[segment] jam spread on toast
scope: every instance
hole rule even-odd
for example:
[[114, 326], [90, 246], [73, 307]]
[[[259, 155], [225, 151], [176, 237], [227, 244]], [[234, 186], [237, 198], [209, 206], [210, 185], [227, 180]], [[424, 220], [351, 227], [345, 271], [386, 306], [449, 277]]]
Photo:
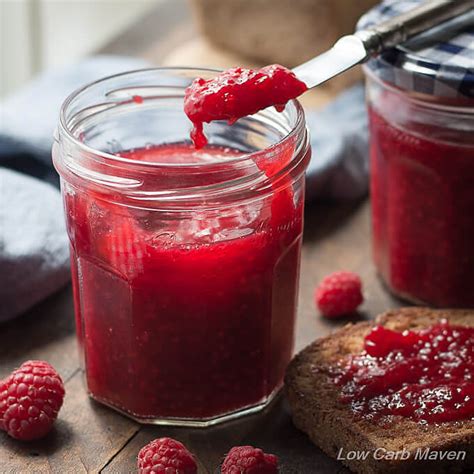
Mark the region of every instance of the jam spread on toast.
[[337, 372], [335, 381], [342, 389], [341, 400], [350, 405], [353, 411], [361, 416], [374, 419], [389, 415], [397, 415], [428, 423], [436, 423], [474, 419], [474, 328], [453, 325], [444, 321], [423, 330], [398, 332], [381, 326], [375, 326], [365, 338], [363, 352], [345, 360]]

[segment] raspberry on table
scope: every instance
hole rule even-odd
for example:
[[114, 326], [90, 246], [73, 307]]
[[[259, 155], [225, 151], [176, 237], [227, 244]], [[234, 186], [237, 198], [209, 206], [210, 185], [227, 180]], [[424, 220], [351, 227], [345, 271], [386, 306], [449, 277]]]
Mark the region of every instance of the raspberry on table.
[[264, 453], [261, 449], [250, 446], [239, 446], [231, 449], [227, 455], [221, 467], [221, 474], [276, 474], [278, 471], [278, 459], [275, 455]]
[[182, 443], [171, 438], [157, 438], [152, 441], [141, 449], [138, 455], [137, 464], [139, 474], [197, 474], [197, 464], [194, 457]]
[[27, 441], [41, 438], [47, 434], [51, 429], [63, 402], [65, 392], [61, 377], [48, 362], [32, 360], [24, 363], [6, 378], [0, 382], [0, 428], [6, 431], [8, 435], [19, 440]]
[[357, 274], [347, 271], [339, 271], [331, 274], [325, 277], [315, 291], [315, 299], [316, 305], [325, 317], [332, 318], [349, 314], [355, 311], [363, 301], [361, 278]]

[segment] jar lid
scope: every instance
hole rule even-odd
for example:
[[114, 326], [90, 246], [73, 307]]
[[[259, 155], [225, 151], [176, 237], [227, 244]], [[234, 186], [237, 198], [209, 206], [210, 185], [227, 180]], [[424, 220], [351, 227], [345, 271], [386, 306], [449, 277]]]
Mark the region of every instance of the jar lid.
[[[472, 15], [473, 21], [468, 27], [456, 28], [460, 21], [460, 17], [455, 18], [439, 26], [421, 34], [398, 47], [391, 49], [368, 61], [367, 67], [383, 80], [403, 89], [444, 98], [474, 98], [474, 9], [466, 15]], [[423, 0], [384, 0], [377, 6], [367, 12], [359, 21], [357, 25], [358, 30], [365, 29], [394, 17], [418, 6]]]

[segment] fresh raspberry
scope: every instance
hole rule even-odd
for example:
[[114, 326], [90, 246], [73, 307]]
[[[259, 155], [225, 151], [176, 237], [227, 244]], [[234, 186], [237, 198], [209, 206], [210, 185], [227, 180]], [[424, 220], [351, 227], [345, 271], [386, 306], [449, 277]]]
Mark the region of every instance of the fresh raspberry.
[[137, 465], [139, 474], [197, 474], [197, 463], [193, 456], [182, 443], [170, 438], [160, 438], [152, 441], [141, 449], [138, 455], [138, 460]]
[[11, 437], [21, 440], [29, 440], [38, 439], [46, 435], [51, 429], [63, 402], [65, 392], [62, 379], [51, 365], [46, 362], [33, 360], [24, 363], [9, 376], [0, 382], [0, 428], [6, 431]]
[[264, 453], [261, 449], [250, 446], [239, 446], [231, 449], [227, 455], [221, 467], [221, 474], [276, 474], [278, 471], [278, 459], [275, 455]]
[[334, 318], [354, 312], [363, 301], [363, 297], [361, 289], [361, 281], [359, 276], [354, 273], [346, 271], [339, 271], [326, 276], [316, 289], [315, 294], [315, 300], [317, 306], [323, 315], [329, 318]]

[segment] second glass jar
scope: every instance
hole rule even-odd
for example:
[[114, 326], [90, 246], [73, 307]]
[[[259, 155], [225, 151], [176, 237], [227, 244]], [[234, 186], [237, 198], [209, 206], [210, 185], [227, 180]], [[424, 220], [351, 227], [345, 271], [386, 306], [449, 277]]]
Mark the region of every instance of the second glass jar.
[[370, 129], [371, 185], [373, 245], [374, 262], [380, 275], [391, 290], [400, 297], [415, 302], [441, 307], [474, 307], [474, 108], [472, 100], [450, 101], [398, 89], [378, 78], [374, 72], [366, 68]]

